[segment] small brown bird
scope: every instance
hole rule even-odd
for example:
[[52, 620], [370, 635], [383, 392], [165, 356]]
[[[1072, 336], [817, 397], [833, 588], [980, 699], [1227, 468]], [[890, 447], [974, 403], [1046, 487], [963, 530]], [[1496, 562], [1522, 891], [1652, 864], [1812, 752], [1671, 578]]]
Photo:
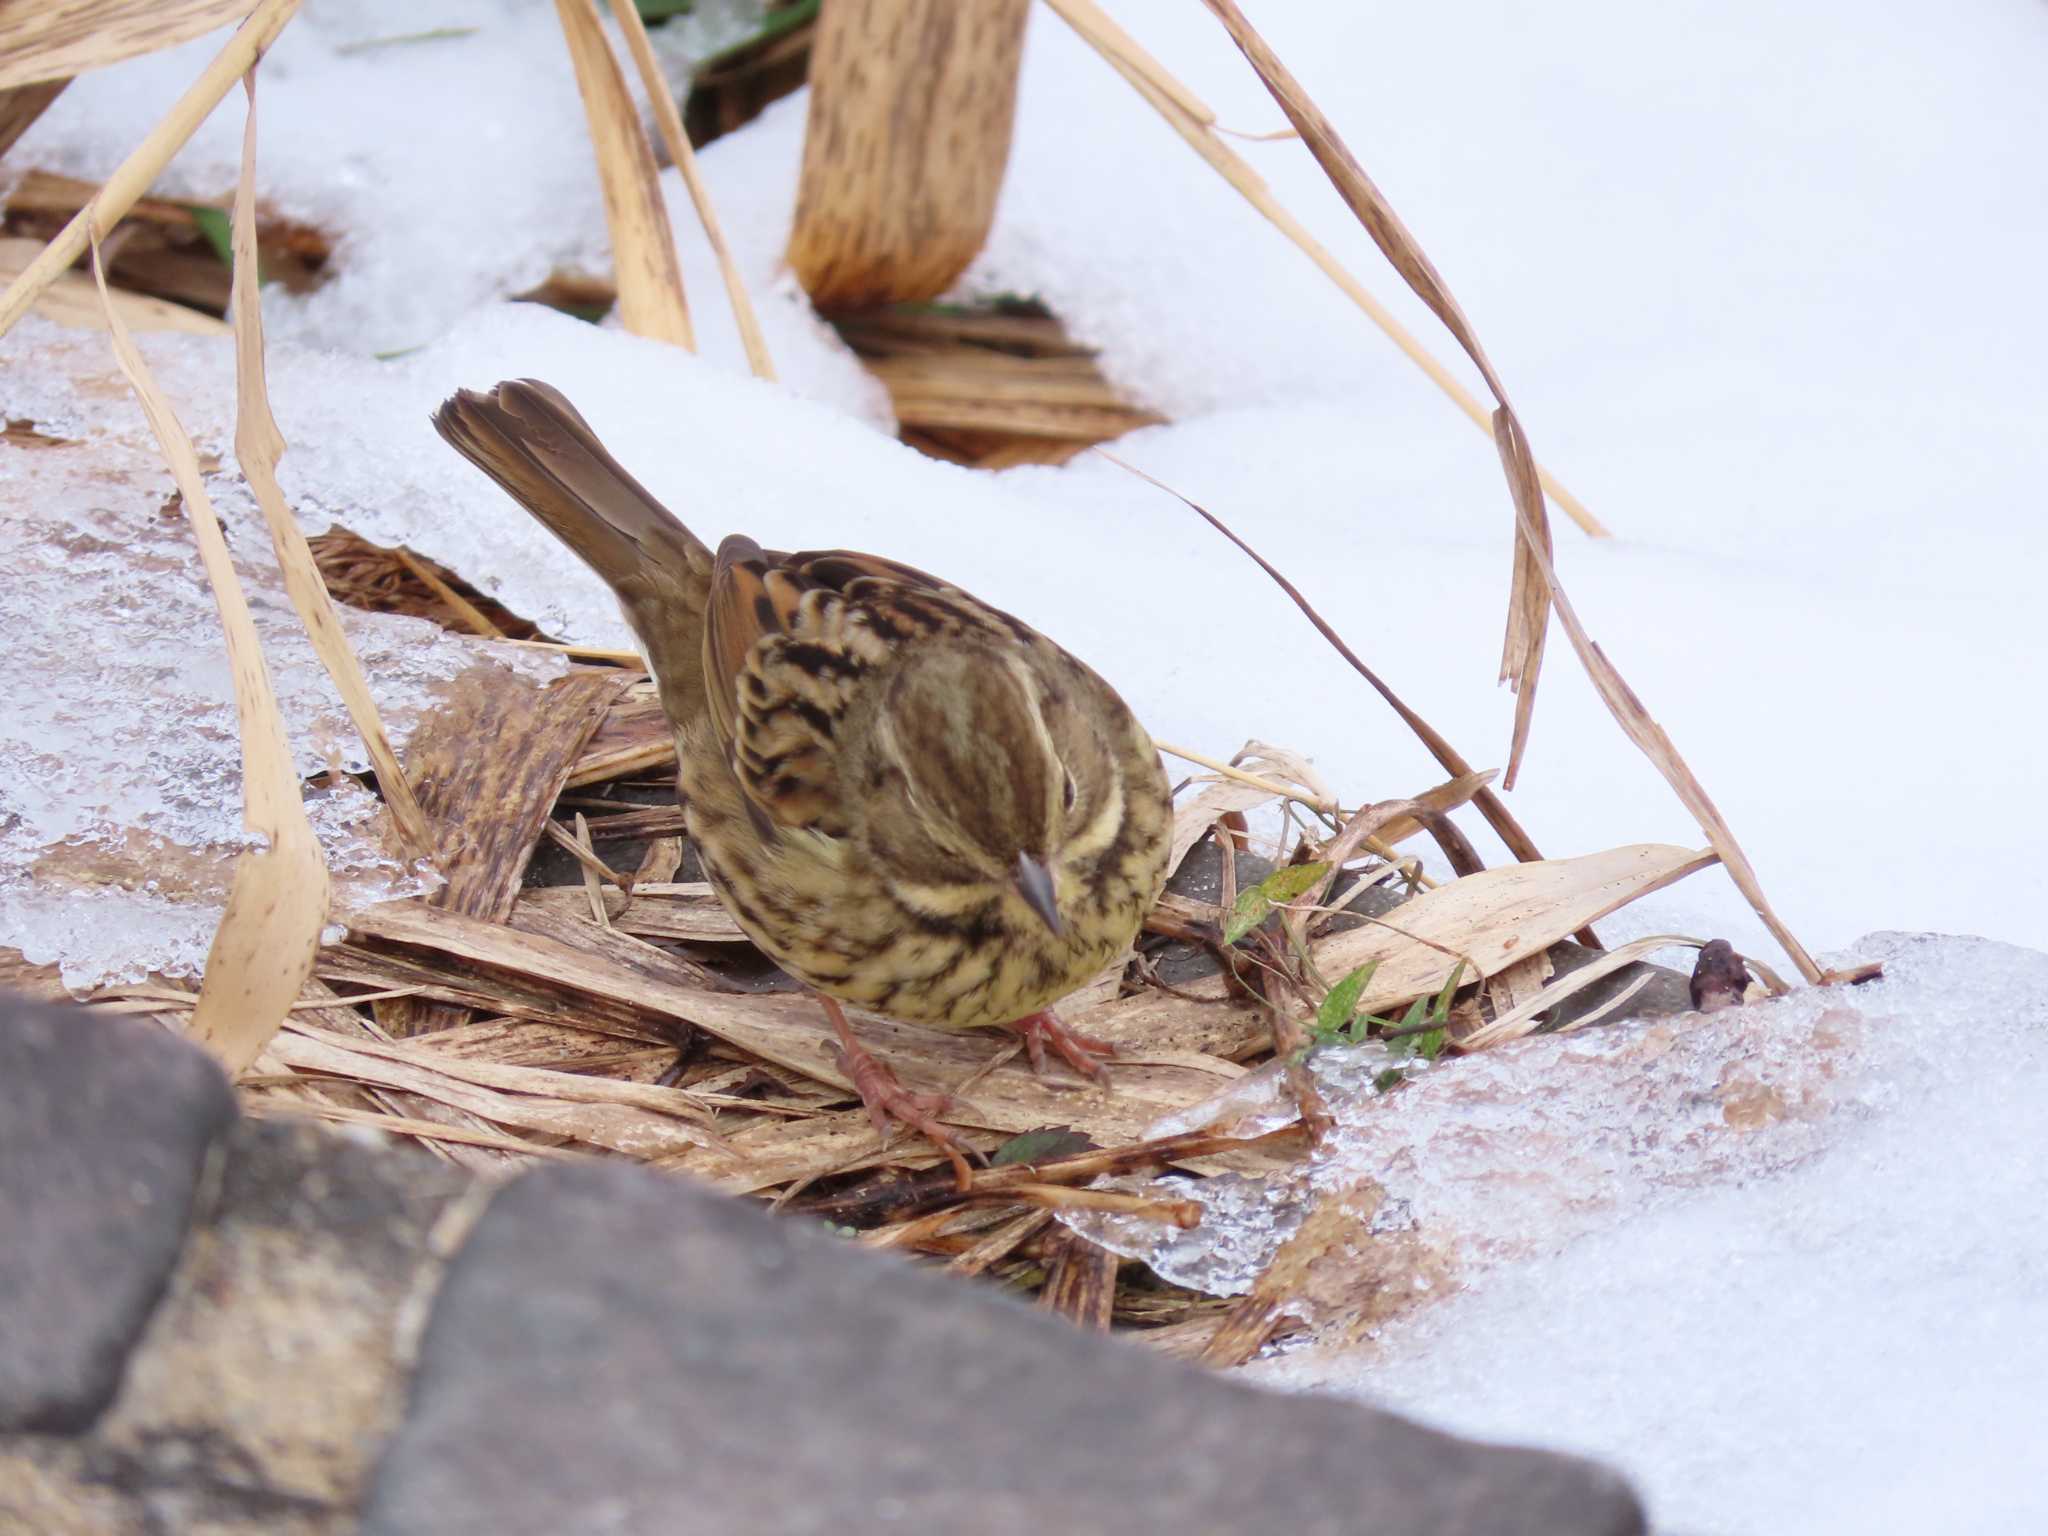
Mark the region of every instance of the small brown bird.
[[944, 1101], [908, 1092], [854, 1038], [834, 997], [904, 1020], [960, 1029], [1004, 1025], [1022, 1034], [1040, 1071], [1048, 1047], [1091, 1077], [1112, 1048], [1064, 1029], [1047, 1009], [1126, 949], [1162, 887], [1172, 824], [1168, 784], [1154, 744], [1123, 702], [1097, 674], [1029, 626], [938, 579], [887, 559], [844, 551], [772, 552], [735, 533], [712, 552], [617, 464], [567, 399], [547, 384], [525, 379], [452, 396], [433, 417], [442, 436], [573, 549], [613, 590], [645, 651], [678, 742], [679, 798], [706, 875], [742, 929], [789, 974], [818, 990], [841, 1045], [842, 1062], [881, 1131], [893, 1116], [938, 1142], [966, 1178], [959, 1140], [933, 1119]]

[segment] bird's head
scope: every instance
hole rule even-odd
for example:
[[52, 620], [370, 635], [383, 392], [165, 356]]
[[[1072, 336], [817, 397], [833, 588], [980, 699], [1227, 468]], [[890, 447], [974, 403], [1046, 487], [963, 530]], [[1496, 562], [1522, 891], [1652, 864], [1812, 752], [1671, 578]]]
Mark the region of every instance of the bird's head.
[[901, 660], [875, 710], [863, 760], [855, 766], [870, 812], [864, 819], [869, 854], [904, 904], [937, 920], [968, 919], [997, 898], [1022, 925], [1041, 924], [1057, 938], [1067, 931], [1088, 869], [1116, 841], [1127, 806], [1119, 742], [1105, 740], [1093, 694], [1108, 691], [1092, 674], [1054, 654], [967, 643], [922, 647]]

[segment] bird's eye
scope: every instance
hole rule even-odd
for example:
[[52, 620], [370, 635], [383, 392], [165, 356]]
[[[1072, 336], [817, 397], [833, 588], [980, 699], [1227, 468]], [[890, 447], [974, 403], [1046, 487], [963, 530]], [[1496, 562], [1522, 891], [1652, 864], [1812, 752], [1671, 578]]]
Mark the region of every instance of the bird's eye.
[[1075, 805], [1077, 797], [1077, 787], [1071, 772], [1065, 772], [1062, 793], [1064, 810], [1071, 812]]

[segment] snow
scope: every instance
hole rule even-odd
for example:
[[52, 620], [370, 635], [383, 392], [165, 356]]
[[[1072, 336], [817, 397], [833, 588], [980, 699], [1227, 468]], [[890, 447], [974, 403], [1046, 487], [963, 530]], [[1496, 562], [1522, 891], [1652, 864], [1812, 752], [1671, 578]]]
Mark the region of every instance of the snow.
[[[259, 91], [258, 193], [266, 210], [337, 234], [333, 279], [306, 296], [266, 295], [270, 336], [362, 356], [404, 352], [432, 341], [477, 307], [535, 288], [554, 271], [608, 273], [611, 255], [582, 106], [554, 7], [509, 0], [354, 0], [306, 6], [264, 60]], [[778, 263], [790, 222], [786, 204], [744, 194], [785, 174], [741, 147], [708, 179], [779, 368], [794, 389], [888, 427], [886, 396], [807, 306]], [[226, 31], [77, 80], [17, 143], [0, 177], [27, 168], [103, 180], [147, 133], [218, 50]], [[662, 176], [703, 354], [740, 373], [746, 364], [716, 269], [676, 170]], [[236, 90], [212, 113], [153, 190], [156, 196], [214, 200], [231, 194], [240, 170], [243, 109]], [[748, 32], [746, 0], [711, 0], [683, 23], [650, 32], [672, 80]], [[611, 28], [614, 56], [626, 61], [624, 45]], [[792, 125], [800, 148], [802, 102]]]
[[[1383, 1156], [1403, 1134], [1414, 1140], [1407, 1179], [1456, 1194], [1426, 1216], [1482, 1251], [1461, 1292], [1386, 1327], [1368, 1352], [1286, 1355], [1253, 1368], [1261, 1381], [1351, 1393], [1457, 1431], [1592, 1452], [1626, 1469], [1646, 1491], [1658, 1529], [1689, 1532], [2010, 1532], [2048, 1525], [2048, 1445], [2039, 1433], [2038, 1394], [2048, 1375], [2048, 1164], [2041, 1158], [2038, 1107], [2048, 1088], [2048, 955], [1982, 941], [1885, 934], [1857, 948], [1886, 962], [1888, 978], [1835, 1005], [1811, 995], [1709, 1018], [1682, 1032], [1677, 1048], [1618, 1080], [1581, 1058], [1585, 1037], [1542, 1038], [1441, 1069], [1437, 1081], [1390, 1096], [1374, 1132]], [[1763, 1128], [1719, 1126], [1723, 1098], [1692, 1072], [1735, 1043], [1772, 1045], [1779, 1059], [1720, 1058], [1778, 1089], [1797, 1111]], [[1482, 1078], [1520, 1071], [1534, 1144], [1519, 1163], [1508, 1127], [1466, 1113], [1475, 1103], [1504, 1120], [1516, 1106]], [[1529, 1161], [1540, 1183], [1583, 1196], [1563, 1221], [1529, 1210]], [[1609, 1030], [1596, 1052], [1626, 1054], [1655, 1024]], [[1586, 1177], [1618, 1136], [1639, 1143], [1625, 1165]], [[1530, 1262], [1484, 1265], [1501, 1239], [1539, 1249]], [[1689, 1115], [1664, 1099], [1702, 1085]]]
[[[1584, 618], [1718, 800], [1786, 920], [1817, 951], [1885, 952], [1893, 979], [1853, 999], [1868, 1024], [1835, 1056], [1813, 1046], [1814, 998], [1698, 1027], [1655, 1063], [1627, 1070], [1629, 1033], [1533, 1044], [1432, 1070], [1383, 1104], [1397, 1128], [1439, 1107], [1438, 1152], [1510, 1164], [1522, 1139], [1614, 1110], [1564, 1092], [1548, 1109], [1515, 1100], [1513, 1082], [1615, 1082], [1646, 1117], [1511, 1192], [1413, 1182], [1401, 1197], [1445, 1227], [1497, 1238], [1471, 1289], [1390, 1330], [1370, 1359], [1287, 1357], [1289, 1380], [1362, 1391], [1463, 1429], [1603, 1453], [1639, 1480], [1666, 1530], [2009, 1530], [2039, 1519], [2043, 1469], [2027, 1388], [2043, 1379], [2043, 959], [2048, 930], [2039, 632], [2048, 260], [2048, 22], [1998, 0], [1551, 6], [1463, 0], [1440, 6], [1251, 8], [1446, 275], [1507, 383], [1539, 454], [1620, 536], [1589, 543], [1558, 517], [1558, 563]], [[672, 171], [666, 180], [706, 355], [700, 359], [503, 299], [560, 266], [603, 269], [605, 245], [575, 91], [548, 8], [480, 0], [347, 7], [312, 1], [265, 66], [262, 167], [273, 206], [350, 232], [334, 283], [305, 299], [266, 293], [286, 488], [313, 531], [330, 521], [429, 553], [565, 639], [624, 641], [603, 589], [435, 438], [425, 415], [450, 390], [530, 373], [563, 387], [629, 467], [704, 534], [871, 548], [946, 574], [1044, 627], [1111, 677], [1161, 739], [1220, 754], [1253, 736], [1308, 752], [1347, 801], [1411, 793], [1445, 776], [1275, 589], [1180, 505], [1098, 460], [984, 476], [926, 460], [890, 440], [877, 390], [804, 309], [780, 268], [804, 120], [801, 96], [706, 150], [701, 161], [767, 324], [782, 384], [746, 379], [714, 275]], [[1282, 567], [1392, 685], [1481, 766], [1504, 760], [1513, 700], [1495, 688], [1511, 518], [1491, 445], [1045, 10], [1032, 19], [1013, 159], [990, 244], [960, 289], [1041, 294], [1134, 396], [1176, 418], [1116, 450], [1211, 509]], [[1553, 853], [1699, 835], [1661, 781], [1624, 741], [1554, 635], [1515, 813]], [[7, 162], [104, 175], [215, 46], [203, 44], [76, 82]], [[1277, 127], [1280, 115], [1203, 7], [1121, 3], [1118, 18], [1239, 130]], [[1373, 254], [1299, 144], [1233, 142], [1293, 209], [1449, 362], [1454, 351]], [[1709, 870], [1602, 923], [1609, 939], [1683, 931], [1777, 957], [1725, 877]], [[1734, 1061], [1810, 1090], [1814, 1112], [1719, 1138], [1692, 1093]], [[34, 362], [51, 335], [26, 326], [0, 346], [0, 413], [109, 432], [106, 403], [56, 397]], [[216, 342], [153, 340], [149, 352], [202, 440], [224, 446], [230, 362]], [[231, 184], [241, 116], [232, 98], [165, 179], [169, 195], [216, 196]], [[238, 777], [216, 749], [208, 847], [239, 835]], [[88, 741], [26, 700], [0, 741]], [[20, 847], [0, 842], [0, 943], [19, 920]], [[1487, 1081], [1507, 1097], [1462, 1146], [1455, 1117]], [[38, 839], [91, 803], [54, 795], [34, 809]], [[217, 652], [191, 607], [183, 667], [204, 672]], [[353, 43], [452, 25], [474, 34], [346, 52]], [[1859, 938], [1887, 929], [1973, 934], [1996, 943]], [[79, 931], [66, 963], [82, 976], [110, 959]], [[236, 547], [253, 577], [267, 554], [252, 522]], [[110, 734], [91, 773], [129, 760]]]

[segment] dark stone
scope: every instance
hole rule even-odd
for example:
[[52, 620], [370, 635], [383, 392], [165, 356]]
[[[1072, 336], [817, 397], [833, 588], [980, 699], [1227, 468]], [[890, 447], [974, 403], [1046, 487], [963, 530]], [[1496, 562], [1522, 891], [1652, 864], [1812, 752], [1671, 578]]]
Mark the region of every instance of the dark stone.
[[1267, 1395], [845, 1243], [826, 1232], [638, 1169], [563, 1166], [527, 1175], [497, 1197], [452, 1265], [428, 1325], [408, 1416], [374, 1475], [362, 1529], [369, 1533], [653, 1532], [675, 1530], [838, 1533], [883, 1527], [1002, 1536], [1059, 1532], [1236, 1532], [1618, 1536], [1643, 1529], [1639, 1504], [1613, 1473], [1561, 1455], [1472, 1444], [1337, 1400]]
[[226, 1078], [208, 1057], [154, 1026], [0, 995], [0, 1234], [0, 1431], [76, 1432], [88, 1428], [114, 1396], [129, 1352], [155, 1306], [184, 1242], [210, 1145], [236, 1115]]

